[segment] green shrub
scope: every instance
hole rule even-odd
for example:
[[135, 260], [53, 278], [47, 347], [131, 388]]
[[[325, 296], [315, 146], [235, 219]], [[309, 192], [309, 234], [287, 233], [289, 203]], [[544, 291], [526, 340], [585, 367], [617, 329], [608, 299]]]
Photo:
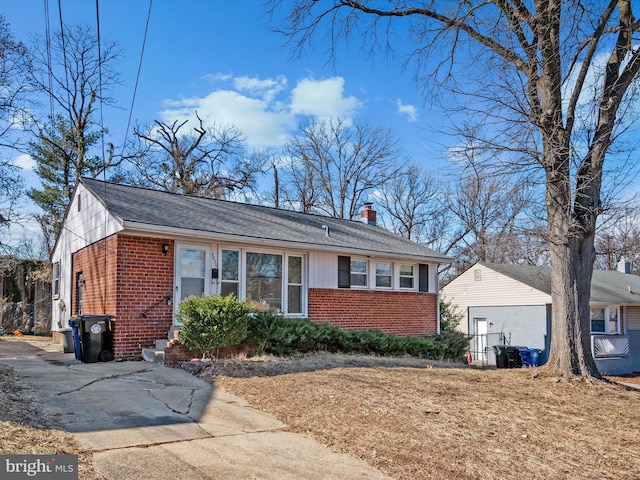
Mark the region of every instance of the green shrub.
[[252, 309], [247, 303], [240, 301], [233, 295], [223, 297], [210, 295], [198, 297], [192, 297], [181, 302], [177, 316], [178, 320], [182, 323], [178, 339], [183, 344], [189, 348], [203, 353], [203, 358], [207, 355], [212, 358], [217, 356], [219, 349], [226, 346], [237, 345], [247, 338], [248, 330], [248, 317]]
[[455, 307], [452, 302], [448, 302], [441, 300], [439, 305], [440, 313], [440, 331], [442, 332], [455, 331], [459, 324], [462, 318], [461, 314], [456, 313]]
[[376, 330], [344, 330], [329, 323], [317, 323], [307, 319], [288, 318], [273, 312], [261, 312], [253, 315], [249, 322], [249, 338], [256, 347], [258, 354], [267, 353], [282, 356], [318, 352], [365, 354], [385, 356], [401, 356], [408, 355], [421, 358], [437, 360], [461, 357], [465, 353], [468, 343], [468, 338], [460, 332], [448, 331], [439, 336], [421, 337], [401, 337]]

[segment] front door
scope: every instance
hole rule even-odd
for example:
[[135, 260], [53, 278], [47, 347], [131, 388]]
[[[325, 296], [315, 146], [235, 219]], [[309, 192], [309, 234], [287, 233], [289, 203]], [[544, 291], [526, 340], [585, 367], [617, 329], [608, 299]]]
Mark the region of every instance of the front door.
[[[200, 296], [204, 294], [209, 294], [209, 284], [207, 275], [208, 269], [209, 248], [201, 246], [185, 245], [178, 244], [177, 249], [175, 273], [176, 282], [174, 300], [175, 310], [177, 313], [180, 302], [185, 299], [194, 296]], [[174, 324], [181, 325], [176, 321], [174, 316]]]

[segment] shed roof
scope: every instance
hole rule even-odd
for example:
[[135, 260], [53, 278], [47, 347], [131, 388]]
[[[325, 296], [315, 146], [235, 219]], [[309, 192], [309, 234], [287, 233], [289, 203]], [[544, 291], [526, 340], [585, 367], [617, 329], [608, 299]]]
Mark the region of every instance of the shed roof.
[[[594, 270], [591, 284], [590, 303], [597, 304], [627, 304], [640, 303], [640, 277], [618, 271], [600, 270]], [[550, 295], [551, 291], [550, 267], [544, 267], [521, 265], [489, 264], [480, 263], [488, 268]]]
[[368, 254], [404, 256], [443, 263], [449, 261], [449, 257], [411, 241], [382, 228], [360, 222], [292, 211], [257, 205], [183, 195], [84, 178], [79, 181], [98, 198], [112, 215], [122, 223], [125, 228], [129, 225], [170, 228], [203, 234], [231, 236], [245, 241], [253, 239], [278, 243], [295, 243], [304, 248], [343, 251], [361, 251]]

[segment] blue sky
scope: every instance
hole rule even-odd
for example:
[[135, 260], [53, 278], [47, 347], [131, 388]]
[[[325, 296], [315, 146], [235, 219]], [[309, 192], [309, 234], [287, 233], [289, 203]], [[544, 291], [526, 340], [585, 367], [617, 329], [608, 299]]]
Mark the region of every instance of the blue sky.
[[[284, 45], [284, 37], [265, 28], [268, 21], [261, 0], [153, 0], [145, 50], [131, 123], [150, 124], [156, 119], [170, 123], [177, 119], [194, 118], [195, 110], [205, 121], [236, 125], [246, 136], [249, 147], [278, 149], [303, 118], [314, 115], [321, 118], [331, 116], [369, 122], [373, 126], [393, 129], [399, 140], [401, 154], [428, 169], [436, 169], [444, 164], [445, 150], [436, 137], [441, 115], [425, 106], [420, 90], [412, 83], [411, 71], [401, 72], [400, 62], [370, 60], [355, 47], [351, 51], [343, 44], [333, 63], [325, 52], [328, 46], [319, 36], [313, 49], [300, 58], [292, 58], [292, 50]], [[121, 84], [110, 91], [120, 109], [104, 108], [104, 122], [110, 131], [110, 142], [120, 146], [124, 140], [149, 8], [149, 0], [101, 0], [99, 4], [100, 32], [103, 41], [116, 41], [122, 50], [122, 56], [115, 68], [121, 75]], [[27, 43], [34, 34], [44, 38], [45, 30], [44, 0], [0, 0], [0, 13], [4, 15], [15, 37]], [[96, 26], [96, 2], [92, 0], [60, 0], [63, 22]], [[3, 153], [14, 156], [13, 161], [23, 168], [28, 187], [37, 185], [37, 177], [31, 170], [33, 163], [27, 155]], [[48, 0], [51, 30], [59, 31], [58, 0]]]
[[[244, 132], [251, 148], [277, 148], [306, 115], [335, 116], [368, 121], [374, 126], [391, 127], [399, 137], [402, 150], [416, 161], [427, 165], [441, 156], [442, 147], [434, 144], [432, 127], [439, 117], [424, 107], [420, 91], [412, 84], [411, 72], [401, 73], [399, 64], [371, 61], [358, 51], [340, 50], [335, 63], [330, 62], [320, 37], [316, 47], [317, 54], [310, 52], [301, 58], [291, 59], [291, 48], [283, 46], [284, 38], [266, 28], [267, 19], [261, 0], [154, 0], [139, 84], [132, 116], [134, 121], [150, 123], [155, 119], [166, 121], [193, 116], [195, 109], [205, 121], [234, 124]], [[112, 143], [122, 143], [132, 98], [149, 5], [149, 0], [101, 0], [100, 5], [100, 31], [103, 39], [117, 41], [123, 50], [123, 56], [116, 68], [122, 75], [122, 85], [111, 91], [121, 109], [105, 111], [105, 122], [113, 134]], [[16, 37], [26, 41], [31, 34], [45, 35], [44, 0], [1, 0], [0, 8]], [[64, 23], [96, 26], [95, 0], [61, 0]], [[58, 1], [49, 0], [51, 30], [59, 30]]]

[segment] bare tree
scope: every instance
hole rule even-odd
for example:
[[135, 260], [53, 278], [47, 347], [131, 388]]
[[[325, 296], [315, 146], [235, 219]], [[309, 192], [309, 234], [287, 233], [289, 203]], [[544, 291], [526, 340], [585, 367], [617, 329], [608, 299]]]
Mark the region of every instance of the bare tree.
[[290, 139], [285, 148], [286, 154], [290, 159], [286, 189], [289, 206], [298, 206], [304, 212], [316, 211], [337, 218], [353, 219], [369, 196], [388, 181], [398, 171], [397, 160], [396, 141], [390, 131], [372, 127], [365, 123], [356, 123], [352, 125], [343, 119], [331, 119], [324, 121], [312, 120], [301, 126], [299, 133]]
[[634, 273], [640, 272], [640, 209], [637, 203], [628, 204], [626, 209], [615, 209], [605, 212], [600, 219], [595, 243], [596, 249], [596, 256], [595, 267], [601, 269], [616, 270], [620, 261], [629, 262]]
[[82, 176], [96, 176], [108, 169], [117, 166], [122, 160], [111, 143], [107, 148], [99, 148], [108, 129], [102, 126], [99, 113], [100, 104], [112, 106], [113, 102], [108, 95], [109, 88], [117, 84], [118, 76], [112, 69], [120, 54], [115, 43], [98, 44], [98, 38], [90, 27], [67, 26], [53, 37], [47, 49], [47, 41], [35, 37], [30, 55], [29, 86], [48, 108], [49, 113], [29, 118], [25, 126], [32, 136], [24, 150], [32, 156], [37, 163], [36, 172], [41, 180], [42, 187], [29, 189], [28, 196], [44, 211], [35, 218], [43, 230], [43, 243], [50, 252], [61, 229], [63, 218], [77, 181]]
[[[4, 17], [0, 14], [0, 147], [11, 148], [14, 144], [15, 139], [12, 134], [15, 129], [16, 123], [21, 117], [25, 110], [26, 104], [25, 95], [28, 91], [25, 80], [28, 64], [27, 49], [23, 44], [15, 40], [9, 26]], [[6, 255], [14, 253], [15, 245], [6, 237], [11, 228], [24, 219], [22, 204], [22, 197], [24, 189], [24, 181], [17, 166], [5, 157], [0, 160], [0, 255]]]
[[288, 8], [287, 26], [283, 29], [298, 46], [306, 45], [325, 24], [334, 43], [348, 36], [360, 38], [368, 45], [387, 47], [397, 35], [412, 47], [419, 81], [436, 93], [451, 92], [461, 102], [459, 111], [476, 118], [486, 134], [477, 141], [512, 159], [512, 166], [536, 164], [544, 171], [553, 302], [552, 339], [548, 367], [561, 376], [600, 376], [591, 353], [589, 296], [595, 255], [594, 242], [597, 218], [601, 211], [601, 190], [605, 156], [618, 136], [628, 131], [636, 117], [633, 108], [640, 65], [640, 50], [636, 36], [640, 27], [634, 16], [630, 0], [598, 2], [550, 0], [484, 1], [417, 1], [410, 4], [398, 1], [369, 3], [357, 0], [335, 0], [330, 3], [299, 0]]
[[258, 154], [247, 154], [244, 137], [238, 129], [232, 126], [214, 126], [207, 129], [196, 113], [199, 124], [190, 131], [185, 133], [181, 131], [189, 121], [175, 121], [170, 124], [155, 120], [155, 126], [144, 129], [137, 127], [134, 132], [139, 141], [138, 149], [129, 160], [133, 169], [123, 177], [130, 183], [170, 192], [214, 198], [225, 198], [232, 192], [254, 186], [255, 175], [264, 168], [264, 158]]
[[416, 165], [409, 165], [396, 173], [382, 188], [378, 194], [381, 200], [383, 222], [388, 221], [391, 230], [410, 240], [425, 244], [432, 244], [443, 232], [433, 231], [437, 218], [442, 215], [444, 206], [443, 197], [444, 190], [442, 184], [438, 183], [432, 173], [423, 171]]

